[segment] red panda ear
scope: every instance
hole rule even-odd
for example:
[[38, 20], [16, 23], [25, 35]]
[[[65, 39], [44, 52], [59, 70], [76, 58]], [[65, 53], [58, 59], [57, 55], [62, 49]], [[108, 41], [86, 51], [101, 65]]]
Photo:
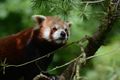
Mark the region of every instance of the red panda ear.
[[32, 18], [39, 26], [46, 18], [46, 17], [42, 15], [33, 15]]
[[66, 21], [67, 24], [70, 28], [72, 24], [72, 23], [68, 21]]

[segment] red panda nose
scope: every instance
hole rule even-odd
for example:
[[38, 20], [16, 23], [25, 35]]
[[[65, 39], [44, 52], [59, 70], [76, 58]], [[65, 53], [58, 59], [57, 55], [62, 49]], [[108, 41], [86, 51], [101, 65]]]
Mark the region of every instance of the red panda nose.
[[64, 31], [62, 31], [60, 35], [62, 35], [60, 36], [64, 38], [66, 35]]

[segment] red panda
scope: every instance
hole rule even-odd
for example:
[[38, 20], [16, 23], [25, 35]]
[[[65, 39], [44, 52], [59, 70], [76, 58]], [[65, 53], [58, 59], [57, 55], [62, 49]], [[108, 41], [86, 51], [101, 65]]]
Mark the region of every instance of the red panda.
[[[20, 32], [17, 33], [4, 38], [0, 39], [0, 61], [4, 61], [6, 58], [6, 63], [10, 65], [16, 65], [24, 63], [32, 60], [45, 55], [61, 47], [66, 44], [67, 41], [69, 37], [70, 31], [70, 24], [69, 22], [65, 22], [60, 19], [61, 18], [49, 16], [33, 15], [32, 17], [35, 22], [35, 27], [29, 28]], [[20, 78], [22, 76], [24, 76], [24, 80], [31, 80], [38, 74], [43, 70], [43, 71], [47, 69], [48, 66], [52, 60], [54, 54], [53, 54], [48, 57], [46, 57], [37, 61], [37, 65], [36, 66], [36, 62], [31, 63], [20, 67], [10, 67], [6, 68], [5, 73], [4, 75], [2, 72], [1, 70], [0, 72], [0, 80], [16, 80]], [[39, 65], [39, 69], [38, 67]]]

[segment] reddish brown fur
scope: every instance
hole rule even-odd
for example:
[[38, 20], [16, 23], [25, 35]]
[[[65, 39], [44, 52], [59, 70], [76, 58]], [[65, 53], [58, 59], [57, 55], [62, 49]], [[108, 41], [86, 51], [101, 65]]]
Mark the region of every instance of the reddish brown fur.
[[6, 58], [7, 59], [7, 63], [12, 64], [16, 62], [18, 63], [18, 61], [19, 63], [22, 57], [21, 50], [24, 46], [26, 46], [28, 41], [30, 40], [28, 39], [31, 39], [33, 33], [32, 28], [27, 30], [26, 30], [19, 33], [15, 34], [11, 36], [10, 36], [0, 39], [0, 59], [3, 60]]

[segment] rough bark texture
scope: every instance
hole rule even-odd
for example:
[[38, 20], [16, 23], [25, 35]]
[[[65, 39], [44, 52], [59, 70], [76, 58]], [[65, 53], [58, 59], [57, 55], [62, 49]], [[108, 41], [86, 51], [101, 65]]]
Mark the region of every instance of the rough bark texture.
[[[109, 2], [109, 4], [107, 12], [108, 13], [103, 20], [102, 24], [100, 25], [98, 30], [93, 34], [94, 35], [88, 38], [88, 43], [84, 50], [86, 54], [86, 58], [87, 57], [93, 56], [100, 47], [104, 42], [105, 38], [106, 40], [107, 35], [111, 30], [113, 26], [114, 22], [115, 23], [120, 12], [120, 1], [118, 0], [113, 0]], [[75, 72], [75, 68], [73, 71], [73, 67], [75, 66], [73, 62], [72, 64], [70, 64], [67, 68], [62, 74], [61, 76], [65, 78], [64, 79], [62, 78], [58, 79], [61, 80], [71, 80], [71, 78]]]

